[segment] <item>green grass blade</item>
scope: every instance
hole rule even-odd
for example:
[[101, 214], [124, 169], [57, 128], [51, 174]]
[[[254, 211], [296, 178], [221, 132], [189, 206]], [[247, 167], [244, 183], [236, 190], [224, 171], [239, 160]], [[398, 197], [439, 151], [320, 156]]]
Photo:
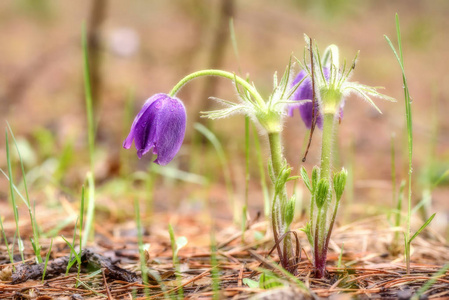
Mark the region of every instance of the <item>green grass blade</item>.
[[430, 224], [434, 217], [435, 217], [436, 213], [434, 213], [418, 230], [410, 239], [409, 242], [410, 244], [413, 240], [415, 238]]
[[[22, 195], [17, 187], [13, 182], [12, 184], [15, 191], [23, 201], [25, 204], [26, 206], [27, 204], [26, 198]], [[10, 181], [10, 177], [5, 173], [3, 169], [0, 168], [0, 172], [4, 175], [7, 180]]]
[[434, 189], [447, 177], [449, 176], [449, 169], [445, 171], [433, 184], [431, 189], [433, 190]]
[[28, 191], [27, 184], [24, 167], [23, 160], [19, 149], [14, 135], [9, 123], [7, 123], [8, 128], [11, 134], [11, 136], [15, 145], [16, 150], [18, 154], [22, 173], [24, 186], [26, 194], [26, 203], [28, 208], [30, 209], [30, 200]]
[[244, 205], [242, 209], [242, 222], [241, 226], [242, 230], [242, 243], [244, 243], [244, 236], [246, 231], [247, 223], [247, 212], [249, 197], [249, 183], [250, 179], [249, 166], [250, 154], [249, 150], [250, 144], [250, 120], [248, 116], [245, 116], [245, 200]]
[[[11, 136], [15, 145], [16, 150], [18, 154], [21, 167], [23, 182], [26, 195], [26, 199], [23, 199], [28, 209], [30, 217], [30, 222], [32, 227], [33, 237], [33, 248], [36, 258], [37, 263], [42, 263], [42, 258], [40, 253], [41, 251], [41, 247], [39, 243], [39, 232], [37, 223], [34, 215], [31, 209], [30, 200], [27, 184], [25, 171], [22, 157], [14, 135], [9, 123], [7, 123], [8, 128], [11, 134]], [[13, 187], [17, 190], [15, 186]], [[20, 195], [22, 198], [24, 197]]]
[[396, 201], [397, 201], [397, 197], [396, 182], [397, 182], [396, 177], [396, 163], [395, 144], [395, 135], [393, 132], [391, 135], [391, 161], [391, 172], [392, 190], [392, 194], [393, 206]]
[[[123, 122], [124, 126], [122, 128], [122, 135], [127, 136], [129, 132], [129, 124], [132, 124], [134, 116], [133, 104], [135, 99], [135, 88], [130, 88], [127, 95], [124, 107]], [[130, 164], [130, 160], [132, 153], [131, 151], [120, 151], [120, 175], [125, 179], [131, 172]]]
[[435, 274], [435, 275], [422, 286], [411, 299], [414, 300], [422, 299], [419, 297], [424, 294], [437, 280], [440, 276], [444, 275], [449, 269], [449, 263], [448, 263], [436, 273]]
[[44, 233], [43, 233], [40, 235], [44, 238], [53, 237], [57, 236], [60, 231], [70, 224], [71, 224], [77, 219], [74, 217], [68, 217], [68, 218], [62, 221], [52, 228]]
[[18, 246], [21, 257], [24, 263], [23, 244], [20, 236], [20, 232], [18, 224], [19, 222], [19, 216], [18, 207], [16, 203], [12, 173], [12, 167], [10, 155], [9, 145], [8, 132], [6, 128], [5, 131], [6, 146], [7, 162], [8, 172], [9, 178], [9, 182], [11, 199], [11, 203], [13, 207], [14, 219], [15, 217], [16, 230], [18, 241]]
[[74, 246], [68, 241], [67, 240], [64, 236], [62, 236], [60, 237], [64, 240], [71, 250], [71, 252], [75, 257], [78, 264], [81, 265], [81, 259], [79, 255], [74, 248]]
[[92, 174], [94, 171], [94, 157], [95, 143], [94, 145], [95, 133], [94, 121], [93, 110], [93, 106], [92, 91], [91, 86], [89, 65], [88, 50], [88, 46], [86, 28], [85, 24], [83, 22], [82, 31], [82, 39], [83, 61], [83, 73], [85, 92], [86, 107], [88, 128], [88, 141], [90, 158], [91, 170]]
[[411, 104], [411, 100], [404, 68], [404, 62], [402, 49], [401, 34], [400, 32], [399, 17], [397, 13], [395, 18], [396, 24], [396, 30], [398, 42], [398, 47], [399, 53], [397, 53], [390, 39], [386, 35], [385, 37], [393, 52], [397, 59], [400, 66], [402, 72], [402, 76], [404, 95], [405, 109], [407, 129], [408, 145], [409, 171], [408, 169], [408, 211], [407, 218], [406, 247], [405, 251], [406, 255], [407, 275], [410, 271], [410, 245], [411, 223], [412, 189], [412, 170], [413, 142], [412, 119]]
[[86, 225], [86, 231], [83, 237], [82, 244], [86, 245], [88, 240], [93, 232], [94, 225], [95, 203], [95, 188], [94, 163], [95, 141], [95, 130], [93, 110], [93, 103], [91, 86], [89, 66], [88, 49], [86, 27], [83, 23], [82, 30], [82, 38], [83, 60], [84, 64], [83, 73], [85, 92], [86, 108], [88, 128], [88, 140], [90, 160], [90, 172], [87, 176], [89, 185], [89, 198]]
[[12, 251], [10, 249], [9, 244], [7, 240], [6, 233], [5, 233], [3, 225], [2, 216], [0, 216], [0, 222], [1, 230], [4, 240], [8, 255], [8, 256], [10, 259], [11, 264], [13, 264], [13, 267], [15, 271], [15, 269], [13, 255]]
[[429, 190], [425, 189], [423, 192], [422, 198], [415, 207], [412, 208], [412, 215], [416, 213], [417, 211], [423, 207], [430, 205], [431, 201], [431, 194]]
[[82, 245], [86, 245], [88, 240], [93, 233], [94, 232], [94, 228], [95, 206], [95, 186], [93, 174], [94, 173], [88, 172], [87, 176], [88, 188], [88, 204], [86, 216], [86, 223], [84, 229], [84, 233], [82, 239]]
[[344, 244], [343, 242], [341, 249], [338, 260], [337, 267], [337, 268], [341, 268], [342, 264], [342, 258], [344, 250]]
[[386, 40], [393, 52], [399, 64], [402, 71], [403, 73], [404, 71], [403, 66], [401, 62], [401, 59], [398, 54], [394, 46], [388, 36], [384, 35], [384, 36]]
[[264, 214], [266, 218], [269, 218], [270, 214], [270, 200], [268, 188], [266, 182], [265, 170], [260, 143], [259, 137], [257, 131], [253, 125], [253, 136], [256, 155], [259, 169], [260, 178], [260, 182], [262, 189], [264, 201]]
[[148, 167], [151, 168], [148, 172], [148, 177], [152, 176], [151, 172], [170, 178], [175, 179], [186, 182], [200, 185], [204, 185], [208, 182], [206, 178], [202, 176], [197, 174], [184, 171], [173, 167], [165, 166], [160, 166], [156, 164], [152, 164]]
[[[76, 232], [77, 226], [79, 219], [79, 217], [77, 217], [74, 228], [73, 232], [72, 243], [71, 242], [72, 248], [74, 248], [76, 237]], [[69, 262], [66, 268], [66, 276], [67, 276], [70, 269], [73, 265], [73, 264], [76, 260], [71, 261], [73, 253], [72, 254], [72, 250], [69, 255]]]
[[184, 291], [182, 285], [182, 280], [179, 263], [178, 256], [178, 252], [179, 248], [176, 242], [176, 240], [173, 228], [171, 224], [169, 224], [168, 227], [173, 255], [173, 265], [176, 271], [176, 275], [178, 283], [180, 287], [177, 292], [178, 296], [178, 299], [184, 299]]
[[52, 238], [51, 241], [49, 249], [47, 253], [45, 261], [44, 266], [42, 277], [42, 283], [44, 283], [45, 276], [47, 268], [48, 263], [52, 248], [53, 240]]
[[[395, 220], [394, 224], [396, 228], [397, 227], [401, 226], [401, 216], [403, 197], [403, 192], [405, 188], [406, 182], [402, 180], [400, 185], [398, 195], [397, 197], [396, 210], [392, 212], [395, 214]], [[395, 249], [398, 244], [399, 246], [399, 238], [400, 232], [396, 230], [392, 243], [392, 249]]]
[[230, 17], [229, 21], [229, 25], [230, 35], [234, 53], [236, 58], [239, 70], [239, 73], [241, 73], [240, 59], [239, 54], [237, 41], [235, 31], [234, 23], [234, 19]]
[[149, 297], [148, 280], [148, 276], [147, 265], [146, 265], [144, 249], [143, 240], [142, 228], [140, 214], [140, 208], [138, 200], [135, 198], [134, 200], [135, 214], [137, 229], [138, 244], [139, 248], [140, 262], [141, 271], [143, 284], [145, 285], [144, 292], [145, 297]]
[[213, 299], [220, 299], [220, 279], [219, 270], [218, 268], [219, 264], [217, 258], [217, 247], [215, 237], [214, 229], [212, 229], [210, 237], [211, 241], [211, 272], [212, 281]]
[[81, 279], [76, 278], [77, 282], [84, 287], [96, 295], [100, 297], [107, 298], [107, 296], [96, 291], [90, 287], [85, 283], [80, 280]]
[[[84, 184], [82, 187], [81, 200], [79, 216], [79, 247], [81, 252], [82, 250], [82, 244], [83, 246], [82, 239], [82, 234], [84, 222], [84, 215], [85, 197], [85, 189]], [[76, 232], [76, 228], [75, 226], [75, 230]]]

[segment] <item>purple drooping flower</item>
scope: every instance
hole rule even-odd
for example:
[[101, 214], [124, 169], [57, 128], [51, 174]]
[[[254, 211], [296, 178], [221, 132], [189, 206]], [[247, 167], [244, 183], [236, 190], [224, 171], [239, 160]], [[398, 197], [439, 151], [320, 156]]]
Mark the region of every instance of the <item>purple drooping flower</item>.
[[149, 98], [145, 103], [140, 111], [135, 118], [128, 136], [122, 145], [126, 149], [130, 148], [134, 139], [138, 157], [140, 158], [152, 148], [153, 154], [157, 154], [157, 158], [154, 162], [160, 165], [166, 165], [172, 160], [179, 150], [182, 144], [184, 138], [186, 126], [186, 113], [184, 105], [178, 98], [169, 96], [169, 95], [160, 93]]
[[[308, 102], [300, 105], [293, 104], [289, 106], [288, 111], [289, 116], [293, 116], [293, 111], [298, 108], [302, 119], [305, 124], [307, 128], [311, 129], [313, 118], [313, 106], [312, 102]], [[310, 77], [306, 77], [300, 85], [295, 92], [291, 97], [290, 100], [313, 100], [312, 82]], [[316, 123], [319, 128], [322, 129], [323, 122], [318, 101], [315, 101], [315, 107]], [[291, 84], [294, 86], [300, 82], [303, 78], [307, 76], [307, 72], [305, 70], [301, 70]], [[329, 80], [330, 73], [328, 68], [323, 68], [323, 72], [326, 80]]]

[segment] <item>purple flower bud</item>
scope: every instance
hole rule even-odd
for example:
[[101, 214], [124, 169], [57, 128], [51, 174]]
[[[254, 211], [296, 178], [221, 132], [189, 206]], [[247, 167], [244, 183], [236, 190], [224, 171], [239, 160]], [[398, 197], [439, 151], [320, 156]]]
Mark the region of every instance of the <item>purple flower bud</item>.
[[[301, 105], [297, 105], [293, 104], [289, 106], [288, 111], [289, 116], [293, 116], [293, 111], [297, 108], [299, 108], [300, 115], [307, 128], [311, 129], [313, 118], [313, 102], [309, 102]], [[310, 77], [307, 77], [300, 85], [292, 96], [290, 100], [313, 100], [312, 82]], [[322, 115], [320, 111], [320, 107], [318, 101], [315, 101], [315, 110], [314, 112], [316, 116], [317, 125], [321, 130], [323, 124]], [[301, 70], [291, 84], [294, 86], [300, 82], [307, 74], [305, 70]], [[323, 68], [323, 72], [326, 80], [329, 80], [330, 71], [329, 68]], [[340, 109], [340, 113], [342, 117], [342, 109]]]
[[153, 154], [157, 154], [157, 158], [154, 162], [160, 165], [166, 165], [171, 161], [179, 150], [182, 144], [184, 138], [186, 125], [186, 112], [183, 103], [176, 97], [173, 98], [166, 94], [159, 93], [149, 98], [145, 103], [140, 111], [135, 118], [128, 136], [123, 143], [124, 149], [129, 149], [134, 141], [139, 159], [153, 147]]

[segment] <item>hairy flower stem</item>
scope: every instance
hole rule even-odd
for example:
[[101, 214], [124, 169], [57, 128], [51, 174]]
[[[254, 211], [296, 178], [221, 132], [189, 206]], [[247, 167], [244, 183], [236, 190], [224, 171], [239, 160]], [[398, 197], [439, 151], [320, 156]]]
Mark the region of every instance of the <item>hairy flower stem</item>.
[[[210, 70], [203, 70], [192, 73], [181, 79], [169, 93], [169, 97], [174, 97], [179, 90], [188, 82], [199, 77], [206, 76], [218, 76], [232, 80], [238, 90], [238, 86], [242, 87], [250, 97], [242, 97], [242, 101], [247, 101], [255, 111], [254, 115], [268, 134], [271, 156], [272, 169], [274, 174], [273, 185], [281, 172], [284, 162], [282, 151], [280, 132], [281, 130], [281, 122], [280, 117], [276, 112], [272, 111], [253, 85], [233, 73], [220, 70], [208, 69]], [[282, 266], [288, 271], [294, 274], [296, 273], [296, 261], [290, 234], [286, 234], [289, 230], [283, 210], [288, 201], [286, 188], [284, 183], [280, 191], [277, 191], [272, 206], [272, 215], [273, 233], [277, 247]]]
[[[285, 184], [281, 192], [274, 198], [272, 208], [272, 218], [273, 234], [275, 239], [275, 243], [278, 243], [279, 236], [282, 236], [289, 231], [289, 227], [285, 221], [285, 217], [281, 210], [286, 205], [287, 199], [287, 194]], [[284, 157], [283, 159], [280, 132], [270, 132], [268, 135], [271, 156], [271, 160], [274, 177], [277, 178], [283, 166]], [[294, 274], [295, 270], [295, 266], [290, 266], [289, 262], [294, 258], [292, 243], [290, 235], [287, 234], [282, 241], [281, 246], [277, 248], [282, 265], [285, 269]]]
[[208, 70], [203, 70], [192, 73], [186, 76], [177, 83], [173, 88], [169, 94], [171, 97], [175, 96], [178, 91], [188, 82], [196, 78], [204, 76], [216, 76], [226, 78], [231, 80], [245, 88], [251, 95], [258, 104], [262, 107], [266, 107], [265, 101], [263, 99], [253, 86], [245, 80], [238, 76], [233, 73], [225, 71], [212, 69], [206, 69]]
[[[320, 178], [326, 178], [329, 183], [329, 188], [328, 197], [320, 209], [318, 209], [315, 232], [314, 244], [314, 259], [316, 275], [319, 278], [323, 277], [325, 273], [326, 262], [329, 239], [330, 232], [327, 227], [327, 214], [332, 197], [332, 180], [331, 176], [332, 154], [334, 145], [333, 141], [335, 132], [336, 114], [333, 112], [326, 112], [325, 110], [323, 120], [323, 129], [322, 142], [321, 155]], [[329, 227], [332, 228], [334, 219], [334, 217]]]

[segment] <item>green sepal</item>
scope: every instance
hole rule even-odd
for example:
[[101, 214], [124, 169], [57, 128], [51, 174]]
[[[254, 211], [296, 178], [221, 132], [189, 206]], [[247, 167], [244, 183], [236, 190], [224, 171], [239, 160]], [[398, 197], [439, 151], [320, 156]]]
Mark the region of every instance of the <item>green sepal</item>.
[[304, 167], [301, 167], [300, 172], [300, 174], [302, 178], [304, 183], [310, 192], [312, 193], [313, 191], [307, 171]]
[[286, 183], [289, 179], [290, 174], [292, 170], [290, 167], [286, 167], [284, 166], [281, 170], [275, 182], [275, 190], [276, 194], [280, 194], [283, 189]]

